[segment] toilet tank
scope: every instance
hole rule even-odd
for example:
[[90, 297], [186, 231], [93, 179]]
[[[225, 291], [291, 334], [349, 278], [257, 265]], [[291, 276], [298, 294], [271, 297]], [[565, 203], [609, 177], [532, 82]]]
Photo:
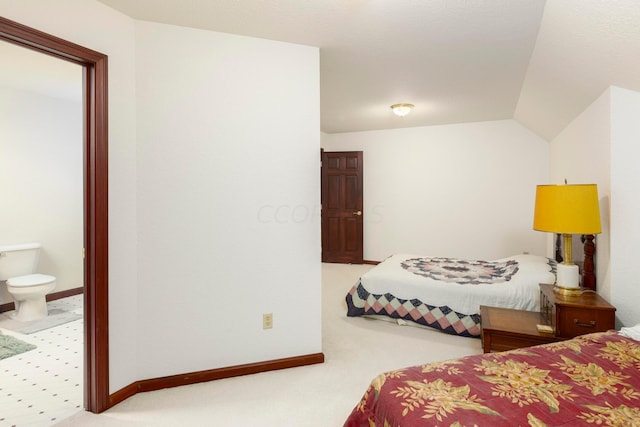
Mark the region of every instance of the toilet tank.
[[5, 245], [0, 245], [0, 281], [4, 281], [10, 278], [30, 274], [35, 273], [38, 260], [38, 256], [41, 245], [38, 243], [29, 243], [25, 244]]

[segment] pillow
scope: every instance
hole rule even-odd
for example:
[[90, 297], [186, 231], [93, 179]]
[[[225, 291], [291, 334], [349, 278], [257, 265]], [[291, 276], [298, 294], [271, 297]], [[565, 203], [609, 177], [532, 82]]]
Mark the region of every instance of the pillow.
[[619, 332], [622, 335], [626, 337], [631, 338], [635, 340], [640, 341], [640, 324], [638, 324], [632, 327], [622, 327]]

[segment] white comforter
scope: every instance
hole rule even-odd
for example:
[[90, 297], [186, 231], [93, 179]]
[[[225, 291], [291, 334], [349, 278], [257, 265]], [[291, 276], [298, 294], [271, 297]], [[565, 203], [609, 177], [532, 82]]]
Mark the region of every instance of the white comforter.
[[360, 282], [367, 291], [373, 294], [382, 294], [389, 293], [400, 299], [418, 299], [424, 303], [434, 306], [447, 306], [458, 313], [467, 314], [479, 313], [479, 306], [484, 305], [533, 311], [539, 311], [539, 284], [556, 282], [548, 258], [534, 255], [519, 255], [492, 261], [497, 262], [515, 259], [519, 264], [519, 269], [510, 280], [502, 283], [482, 284], [462, 284], [439, 281], [410, 272], [401, 267], [401, 263], [407, 259], [424, 257], [417, 255], [398, 254], [390, 257], [360, 277]]

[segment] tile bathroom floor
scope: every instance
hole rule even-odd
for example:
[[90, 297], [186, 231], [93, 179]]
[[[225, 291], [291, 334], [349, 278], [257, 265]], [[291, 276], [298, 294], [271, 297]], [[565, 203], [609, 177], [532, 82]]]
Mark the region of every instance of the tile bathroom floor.
[[[83, 359], [84, 347], [83, 320], [81, 319], [30, 334], [21, 334], [3, 328], [0, 320], [0, 329], [4, 335], [12, 335], [26, 342], [35, 344], [37, 348], [15, 356], [0, 360], [0, 427], [51, 426], [83, 409]], [[48, 309], [58, 308], [83, 315], [83, 295], [78, 295], [48, 302]]]

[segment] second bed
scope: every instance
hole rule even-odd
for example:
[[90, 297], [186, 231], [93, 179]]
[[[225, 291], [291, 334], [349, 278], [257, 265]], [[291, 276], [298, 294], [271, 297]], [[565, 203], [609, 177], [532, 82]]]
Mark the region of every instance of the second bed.
[[397, 254], [388, 258], [363, 275], [346, 296], [348, 316], [382, 316], [399, 321], [408, 321], [458, 335], [476, 337], [480, 336], [480, 325], [479, 306], [483, 305], [533, 311], [539, 311], [539, 283], [555, 283], [556, 261], [545, 257], [525, 254], [489, 261]]

